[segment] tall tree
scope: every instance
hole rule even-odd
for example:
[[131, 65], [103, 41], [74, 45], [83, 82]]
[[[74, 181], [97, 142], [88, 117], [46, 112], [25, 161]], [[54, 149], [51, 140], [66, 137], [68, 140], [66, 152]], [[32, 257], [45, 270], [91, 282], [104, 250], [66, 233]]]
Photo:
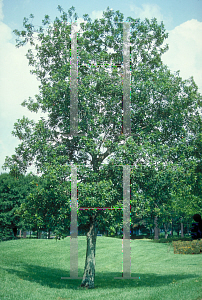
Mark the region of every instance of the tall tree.
[[[48, 165], [63, 165], [67, 164], [84, 165], [78, 168], [79, 190], [80, 195], [79, 206], [101, 207], [121, 205], [123, 196], [122, 167], [113, 166], [112, 160], [115, 164], [132, 164], [136, 166], [147, 166], [148, 150], [153, 153], [153, 164], [158, 163], [161, 155], [159, 150], [163, 144], [167, 147], [173, 147], [173, 141], [179, 142], [186, 132], [194, 137], [193, 122], [193, 114], [196, 130], [200, 119], [197, 109], [201, 104], [201, 97], [194, 82], [193, 78], [183, 82], [178, 73], [172, 74], [162, 62], [161, 56], [169, 47], [162, 44], [167, 37], [163, 23], [158, 24], [156, 19], [142, 21], [129, 17], [125, 20], [131, 22], [130, 26], [131, 60], [130, 64], [131, 74], [131, 126], [132, 136], [121, 134], [122, 120], [122, 69], [120, 65], [122, 61], [123, 25], [124, 17], [122, 13], [108, 9], [103, 14], [103, 18], [92, 21], [88, 15], [84, 15], [84, 22], [80, 24], [81, 28], [77, 36], [78, 48], [78, 103], [79, 115], [78, 130], [83, 136], [67, 136], [70, 132], [70, 91], [71, 25], [67, 21], [73, 21], [77, 18], [73, 6], [67, 13], [59, 6], [61, 16], [52, 23], [47, 14], [42, 22], [42, 26], [37, 30], [29, 19], [25, 18], [23, 23], [25, 30], [21, 31], [15, 30], [17, 37], [17, 47], [29, 42], [32, 47], [28, 52], [27, 57], [35, 75], [40, 82], [40, 93], [35, 96], [35, 100], [30, 98], [22, 103], [31, 111], [36, 112], [40, 109], [48, 114], [48, 119], [43, 118], [37, 123], [25, 117], [14, 124], [13, 134], [23, 141], [16, 150], [16, 156], [11, 158], [7, 157], [4, 166], [12, 169], [13, 163], [17, 163], [20, 169], [26, 170], [30, 162], [34, 163], [40, 172], [46, 173]], [[121, 212], [109, 211], [88, 211], [84, 213], [88, 216], [87, 253], [82, 286], [94, 288], [96, 234], [100, 219], [108, 219], [116, 215], [121, 219]], [[138, 207], [135, 197], [131, 202], [131, 208], [135, 212]], [[101, 165], [107, 157], [111, 162], [108, 167]], [[144, 199], [146, 208], [150, 211], [149, 198]], [[136, 195], [141, 199], [141, 191], [136, 191]], [[135, 187], [135, 175], [131, 183]], [[140, 170], [139, 177], [144, 173]], [[34, 15], [29, 15], [32, 20]], [[114, 67], [109, 66], [114, 63]]]
[[10, 174], [5, 173], [0, 175], [0, 239], [3, 240], [15, 237], [17, 236], [17, 230], [25, 227], [26, 225], [18, 213], [20, 206], [24, 201], [27, 196], [33, 189], [30, 183], [35, 176], [30, 175], [25, 176], [13, 170]]

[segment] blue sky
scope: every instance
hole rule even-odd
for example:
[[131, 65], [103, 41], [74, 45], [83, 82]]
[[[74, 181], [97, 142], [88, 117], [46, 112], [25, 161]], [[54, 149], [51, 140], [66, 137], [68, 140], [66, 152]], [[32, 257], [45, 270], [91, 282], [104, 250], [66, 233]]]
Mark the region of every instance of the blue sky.
[[[166, 42], [169, 44], [169, 51], [163, 55], [163, 61], [173, 72], [179, 70], [182, 78], [186, 79], [193, 76], [199, 88], [200, 93], [202, 93], [202, 0], [181, 0], [127, 1], [114, 0], [90, 1], [76, 0], [72, 1], [62, 0], [0, 0], [0, 173], [5, 172], [1, 167], [4, 162], [6, 155], [10, 156], [15, 153], [15, 148], [19, 144], [19, 140], [11, 135], [14, 123], [24, 115], [37, 121], [42, 115], [29, 112], [28, 110], [20, 105], [25, 99], [38, 93], [38, 88], [39, 82], [29, 72], [28, 62], [25, 55], [29, 47], [26, 46], [18, 49], [15, 46], [15, 35], [11, 32], [15, 29], [22, 29], [23, 18], [28, 17], [31, 13], [35, 15], [34, 22], [35, 25], [41, 25], [41, 21], [47, 13], [53, 21], [59, 14], [56, 6], [61, 5], [66, 12], [73, 5], [80, 19], [87, 12], [92, 19], [101, 17], [103, 12], [108, 6], [115, 11], [118, 10], [124, 14], [125, 19], [129, 16], [143, 19], [146, 17], [150, 19], [156, 17], [159, 22], [163, 21], [169, 36]], [[34, 167], [28, 171], [35, 172]]]

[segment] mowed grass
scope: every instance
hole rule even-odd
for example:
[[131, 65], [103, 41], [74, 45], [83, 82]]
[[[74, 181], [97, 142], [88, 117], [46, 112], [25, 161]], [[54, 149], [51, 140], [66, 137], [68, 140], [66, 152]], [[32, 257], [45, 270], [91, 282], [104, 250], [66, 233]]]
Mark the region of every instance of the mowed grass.
[[[140, 279], [113, 279], [122, 276], [122, 239], [111, 238], [107, 237], [97, 237], [96, 252], [96, 260], [95, 289], [90, 290], [78, 287], [81, 283], [81, 279], [75, 280], [65, 280], [60, 277], [70, 277], [70, 236], [61, 241], [50, 240], [25, 239], [2, 242], [0, 244], [0, 299], [11, 299], [18, 300], [29, 299], [44, 300], [85, 299], [109, 299], [123, 300], [138, 299], [142, 300], [146, 299], [153, 300], [198, 300], [202, 299], [202, 254], [196, 255], [186, 255], [174, 254], [172, 244], [153, 243], [151, 240], [131, 240], [131, 277], [140, 277]], [[78, 276], [82, 277], [84, 268], [86, 253], [86, 236], [79, 236], [78, 239]]]

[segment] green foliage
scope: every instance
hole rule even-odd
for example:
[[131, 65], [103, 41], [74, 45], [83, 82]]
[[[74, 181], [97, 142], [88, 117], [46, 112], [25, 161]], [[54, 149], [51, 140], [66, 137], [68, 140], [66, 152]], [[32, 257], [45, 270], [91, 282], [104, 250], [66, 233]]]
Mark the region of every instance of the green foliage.
[[180, 241], [176, 242], [173, 242], [174, 249], [174, 253], [177, 254], [200, 254], [201, 251], [202, 253], [202, 240], [195, 240], [193, 241], [188, 241], [184, 242]]
[[174, 237], [168, 237], [166, 240], [165, 238], [153, 239], [152, 242], [157, 243], [169, 243], [179, 241], [190, 241], [192, 240], [191, 236], [187, 236], [182, 238], [183, 237], [176, 236], [172, 236]]
[[[77, 19], [74, 6], [66, 14], [61, 6], [57, 6], [61, 14], [52, 23], [46, 14], [41, 27], [37, 30], [26, 17], [23, 23], [24, 31], [14, 31], [17, 36], [17, 48], [29, 42], [31, 47], [27, 54], [29, 65], [33, 67], [32, 72], [40, 82], [39, 93], [34, 100], [30, 98], [21, 104], [31, 110], [38, 113], [39, 109], [49, 114], [47, 119], [42, 118], [36, 123], [24, 117], [14, 124], [13, 135], [23, 141], [16, 149], [16, 155], [6, 158], [4, 167], [11, 169], [18, 168], [18, 172], [24, 172], [33, 161], [39, 172], [42, 172], [44, 182], [35, 193], [30, 195], [27, 202], [34, 209], [28, 213], [28, 204], [23, 204], [24, 218], [31, 218], [35, 226], [58, 229], [56, 223], [66, 218], [65, 212], [58, 210], [62, 205], [68, 215], [68, 197], [63, 196], [66, 183], [61, 183], [61, 169], [67, 178], [69, 171], [65, 166], [70, 164], [83, 165], [78, 171], [79, 205], [92, 207], [121, 206], [123, 199], [122, 167], [114, 166], [127, 164], [134, 165], [131, 175], [131, 221], [135, 220], [136, 212], [140, 217], [157, 216], [162, 224], [168, 224], [176, 214], [187, 220], [193, 212], [201, 213], [201, 194], [196, 191], [201, 189], [201, 117], [198, 111], [201, 106], [202, 98], [192, 77], [183, 81], [178, 72], [174, 74], [162, 63], [161, 56], [169, 47], [163, 43], [168, 36], [162, 22], [158, 24], [156, 19], [142, 21], [128, 17], [127, 21], [131, 22], [130, 40], [131, 46], [131, 137], [121, 134], [122, 120], [122, 70], [120, 66], [122, 62], [123, 23], [124, 17], [122, 13], [107, 8], [101, 19], [92, 20], [86, 15], [77, 36], [78, 50], [78, 105], [79, 115], [78, 130], [85, 135], [68, 137], [70, 130], [70, 94], [71, 26], [69, 22]], [[96, 213], [99, 222], [113, 232], [116, 224], [121, 224], [122, 211], [100, 211]], [[94, 211], [80, 212], [78, 213], [80, 225], [85, 226], [88, 218]], [[110, 161], [108, 166], [101, 166], [106, 158]], [[48, 206], [51, 202], [53, 206], [49, 215]], [[112, 69], [108, 64], [114, 64]], [[87, 162], [90, 167], [86, 167]]]
[[32, 181], [33, 188], [35, 186], [34, 192], [28, 195], [25, 202], [20, 206], [19, 213], [24, 221], [25, 220], [26, 224], [29, 224], [31, 230], [35, 231], [36, 230], [52, 231], [55, 232], [57, 237], [60, 236], [69, 229], [70, 223], [70, 181], [67, 181], [67, 176], [62, 172], [67, 172], [67, 167], [62, 168], [58, 166], [58, 168], [49, 166], [47, 169], [47, 173], [42, 175], [42, 177], [38, 180]]
[[24, 203], [26, 197], [31, 190], [30, 181], [34, 179], [31, 174], [26, 176], [21, 175], [13, 176], [11, 171], [10, 175], [6, 173], [0, 175], [0, 239], [2, 240], [9, 239], [14, 237], [12, 229], [17, 228], [24, 228], [24, 223], [18, 214], [18, 210], [21, 204]]

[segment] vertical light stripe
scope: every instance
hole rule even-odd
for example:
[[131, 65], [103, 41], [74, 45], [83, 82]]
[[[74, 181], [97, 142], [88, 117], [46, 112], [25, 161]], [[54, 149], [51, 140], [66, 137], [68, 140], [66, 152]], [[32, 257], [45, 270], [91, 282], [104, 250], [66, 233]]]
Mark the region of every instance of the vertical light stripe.
[[155, 231], [154, 229], [155, 234], [154, 235], [154, 239], [158, 239], [159, 237], [158, 230], [159, 232], [158, 223], [158, 218], [156, 215], [154, 221], [155, 227]]
[[77, 166], [71, 166], [71, 216], [70, 235], [70, 277], [78, 278], [78, 240], [77, 235], [78, 237], [77, 217]]
[[130, 271], [130, 267], [131, 263], [130, 258], [130, 166], [128, 165], [124, 165], [123, 168], [123, 277], [128, 278], [129, 278], [131, 274]]
[[78, 134], [78, 85], [77, 78], [78, 74], [77, 57], [77, 24], [72, 22], [71, 27], [71, 58], [70, 62], [71, 66], [70, 73], [70, 135], [74, 135], [74, 136]]
[[124, 21], [123, 26], [123, 134], [127, 135], [131, 135], [131, 131], [130, 110], [130, 23]]
[[140, 277], [131, 277], [131, 257], [130, 236], [130, 169], [131, 169], [130, 165], [123, 165], [123, 238], [122, 242], [123, 252], [123, 270], [122, 277], [114, 277], [114, 279], [140, 279]]

